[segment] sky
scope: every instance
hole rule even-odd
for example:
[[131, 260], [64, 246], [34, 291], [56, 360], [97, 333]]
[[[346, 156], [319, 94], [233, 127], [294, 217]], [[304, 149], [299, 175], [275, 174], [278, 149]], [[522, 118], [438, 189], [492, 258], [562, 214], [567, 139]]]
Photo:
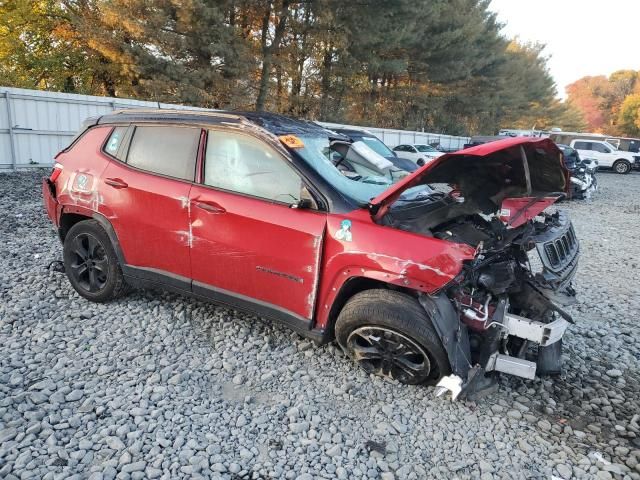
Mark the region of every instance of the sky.
[[565, 98], [565, 86], [584, 76], [609, 75], [617, 70], [624, 69], [640, 70], [640, 0], [492, 0], [490, 9], [497, 13], [499, 21], [504, 24], [503, 33], [510, 38], [518, 36], [522, 41], [540, 42], [547, 45], [545, 54], [551, 57], [548, 63], [550, 72], [556, 81], [559, 97]]

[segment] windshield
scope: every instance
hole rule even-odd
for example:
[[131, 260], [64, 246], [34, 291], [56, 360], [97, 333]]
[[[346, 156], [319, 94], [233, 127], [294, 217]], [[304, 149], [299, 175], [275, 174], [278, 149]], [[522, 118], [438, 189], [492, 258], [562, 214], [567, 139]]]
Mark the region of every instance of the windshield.
[[438, 150], [433, 147], [429, 145], [415, 145], [416, 149], [420, 152], [438, 152]]
[[381, 141], [376, 137], [366, 137], [362, 137], [357, 140], [362, 140], [363, 142], [377, 153], [385, 157], [391, 157], [395, 156], [393, 152]]
[[[342, 194], [361, 205], [365, 205], [396, 182], [407, 175], [405, 171], [395, 168], [392, 163], [375, 151], [363, 141], [350, 142], [336, 141], [330, 142], [329, 138], [324, 136], [307, 135], [299, 137], [304, 144], [304, 148], [296, 149], [296, 153], [337, 190]], [[410, 197], [421, 198], [423, 194], [428, 194], [432, 191], [426, 187], [417, 187], [404, 192]]]

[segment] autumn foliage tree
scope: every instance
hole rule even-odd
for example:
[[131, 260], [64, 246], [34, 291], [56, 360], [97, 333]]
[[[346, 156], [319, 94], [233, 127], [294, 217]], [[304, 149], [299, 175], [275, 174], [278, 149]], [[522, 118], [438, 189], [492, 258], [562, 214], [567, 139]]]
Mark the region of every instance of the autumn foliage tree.
[[501, 127], [523, 126], [540, 128], [580, 123], [580, 112], [555, 100], [555, 87], [540, 45], [520, 45], [505, 38], [487, 0], [366, 0], [355, 2], [339, 0], [154, 0], [11, 0], [0, 3], [0, 84], [5, 85], [138, 98], [215, 108], [268, 110], [320, 120], [411, 129], [423, 129], [456, 134], [492, 133]]
[[587, 123], [586, 129], [591, 132], [632, 137], [636, 137], [640, 135], [640, 101], [640, 72], [629, 70], [620, 70], [608, 76], [583, 77], [567, 87], [568, 100], [582, 112]]

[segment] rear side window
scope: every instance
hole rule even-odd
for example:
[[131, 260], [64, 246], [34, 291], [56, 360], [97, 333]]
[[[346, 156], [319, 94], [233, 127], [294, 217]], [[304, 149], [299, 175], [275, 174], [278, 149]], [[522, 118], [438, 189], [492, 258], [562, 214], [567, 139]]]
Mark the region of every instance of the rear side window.
[[121, 144], [127, 129], [128, 128], [123, 126], [114, 128], [104, 148], [105, 152], [112, 156], [117, 157], [118, 150]]
[[300, 200], [303, 185], [301, 179], [298, 175], [274, 149], [259, 140], [249, 136], [232, 132], [209, 131], [207, 143], [204, 174], [204, 184], [227, 190], [285, 203], [293, 203]]
[[591, 145], [587, 142], [575, 142], [574, 147], [575, 149], [586, 150], [591, 150]]
[[128, 153], [127, 162], [131, 166], [152, 172], [180, 179], [192, 181], [195, 179], [195, 171], [200, 134], [201, 130], [197, 128], [166, 126], [138, 126], [135, 130]]

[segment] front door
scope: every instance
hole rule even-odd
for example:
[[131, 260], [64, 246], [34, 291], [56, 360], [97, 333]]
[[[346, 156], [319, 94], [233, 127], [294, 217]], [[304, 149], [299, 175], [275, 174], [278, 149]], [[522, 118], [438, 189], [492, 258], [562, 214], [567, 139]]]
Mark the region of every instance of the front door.
[[300, 325], [308, 324], [313, 317], [323, 235], [326, 223], [326, 214], [312, 209], [293, 208], [306, 192], [301, 178], [284, 157], [265, 142], [247, 134], [234, 131], [209, 130], [203, 168], [203, 185], [194, 185], [190, 194], [191, 229], [193, 240], [191, 257], [194, 292], [233, 305], [239, 305], [268, 316], [276, 316], [285, 321]]
[[190, 243], [188, 205], [189, 193], [194, 179], [198, 145], [201, 132], [200, 128], [163, 126], [137, 126], [134, 131], [127, 155], [116, 145], [119, 140], [117, 127], [105, 145], [105, 152], [121, 158], [113, 158], [102, 176], [103, 205], [110, 207], [105, 213], [114, 227], [127, 264], [124, 268], [128, 273], [152, 280], [157, 280], [157, 275], [167, 275], [174, 279], [177, 287], [189, 289], [190, 275]]

